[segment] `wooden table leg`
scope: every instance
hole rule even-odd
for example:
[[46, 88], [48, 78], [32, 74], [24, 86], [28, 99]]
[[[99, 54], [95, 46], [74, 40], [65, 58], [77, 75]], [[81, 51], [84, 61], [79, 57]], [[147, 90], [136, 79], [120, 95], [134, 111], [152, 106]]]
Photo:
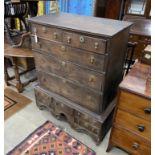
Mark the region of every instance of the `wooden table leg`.
[[7, 60], [8, 59], [4, 58], [4, 76], [6, 85], [9, 86], [9, 81], [8, 83], [9, 79], [9, 75], [7, 69]]
[[13, 66], [15, 74], [15, 78], [17, 82], [16, 85], [16, 87], [19, 93], [23, 91], [23, 86], [21, 82], [19, 73], [17, 63], [17, 58], [16, 57], [12, 57], [13, 62]]

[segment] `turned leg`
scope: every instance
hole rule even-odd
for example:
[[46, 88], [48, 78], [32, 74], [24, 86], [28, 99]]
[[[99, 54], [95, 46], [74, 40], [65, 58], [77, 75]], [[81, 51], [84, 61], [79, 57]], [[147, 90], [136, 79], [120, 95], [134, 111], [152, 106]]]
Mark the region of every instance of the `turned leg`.
[[9, 82], [7, 81], [9, 81], [9, 77], [7, 69], [7, 61], [5, 57], [4, 60], [4, 76], [6, 85], [9, 86]]
[[11, 58], [13, 59], [13, 66], [15, 74], [15, 78], [17, 82], [16, 85], [16, 87], [19, 93], [23, 91], [23, 86], [21, 82], [19, 73], [17, 63], [17, 58], [15, 57]]

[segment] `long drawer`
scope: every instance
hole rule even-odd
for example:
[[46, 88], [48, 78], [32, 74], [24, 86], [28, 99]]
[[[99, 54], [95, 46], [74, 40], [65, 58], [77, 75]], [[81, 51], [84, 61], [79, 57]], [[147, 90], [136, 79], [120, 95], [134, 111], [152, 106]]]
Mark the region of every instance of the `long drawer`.
[[139, 96], [125, 91], [121, 91], [120, 96], [119, 103], [118, 107], [124, 110], [126, 110], [126, 108], [129, 112], [134, 114], [140, 117], [150, 121], [151, 119], [151, 105], [150, 100], [143, 98]]
[[72, 82], [54, 74], [48, 74], [44, 72], [39, 72], [38, 70], [37, 75], [38, 73], [38, 79], [41, 87], [43, 87], [43, 88], [56, 93], [63, 96], [72, 101], [77, 103], [77, 104], [81, 105], [86, 108], [97, 113], [103, 112], [102, 111], [102, 107], [101, 107], [103, 99], [103, 94], [87, 88], [82, 86], [83, 85], [78, 85]]
[[132, 154], [137, 155], [149, 155], [151, 154], [150, 150], [152, 149], [150, 149], [151, 145], [150, 142], [147, 142], [145, 141], [140, 137], [125, 130], [124, 130], [117, 128], [114, 127], [112, 130], [113, 134], [112, 139], [113, 145], [114, 145], [118, 146]]
[[105, 72], [107, 66], [108, 60], [108, 55], [102, 55], [86, 51], [75, 48], [70, 47], [65, 45], [61, 43], [55, 42], [50, 41], [39, 38], [38, 39], [38, 43], [35, 43], [34, 37], [32, 37], [32, 47], [33, 49], [41, 51], [44, 55], [44, 53], [52, 55], [57, 57], [61, 59], [67, 60], [72, 62], [75, 63], [88, 67], [92, 69], [101, 71]]
[[99, 91], [102, 91], [102, 89], [104, 86], [104, 81], [105, 75], [101, 73], [100, 73], [87, 69], [84, 68], [69, 62], [63, 61], [55, 57], [51, 56], [44, 55], [37, 52], [34, 52], [35, 59], [37, 71], [38, 70], [56, 74], [57, 75], [61, 76], [68, 79], [84, 85], [88, 87], [90, 87]]
[[151, 140], [151, 126], [150, 122], [143, 119], [135, 116], [127, 112], [123, 111], [119, 109], [118, 108], [116, 115], [116, 117], [114, 118], [116, 118], [114, 123], [126, 129], [130, 130], [130, 131], [135, 133], [149, 140], [150, 138]]

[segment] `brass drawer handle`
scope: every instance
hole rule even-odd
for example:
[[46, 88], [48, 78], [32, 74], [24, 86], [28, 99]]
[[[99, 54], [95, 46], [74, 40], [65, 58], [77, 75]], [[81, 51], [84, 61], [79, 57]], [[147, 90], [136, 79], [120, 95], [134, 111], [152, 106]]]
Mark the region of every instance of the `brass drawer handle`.
[[137, 150], [140, 146], [138, 143], [134, 142], [132, 146], [133, 149]]
[[80, 43], [84, 43], [85, 41], [84, 37], [82, 36], [80, 36], [79, 41], [80, 39]]
[[145, 130], [145, 126], [143, 125], [137, 125], [137, 129], [141, 132], [143, 132]]
[[92, 64], [94, 64], [95, 60], [96, 59], [92, 56], [91, 55], [90, 62]]
[[62, 51], [65, 51], [66, 47], [65, 49], [65, 46], [62, 45], [61, 48]]
[[97, 49], [99, 45], [99, 43], [97, 42], [95, 42], [95, 49]]
[[71, 43], [71, 37], [68, 36], [67, 38], [67, 42], [70, 43]]
[[89, 78], [89, 82], [94, 82], [95, 81], [95, 77], [94, 76], [90, 76]]
[[54, 39], [57, 39], [57, 35], [58, 36], [56, 32], [53, 33]]
[[66, 66], [66, 62], [62, 61], [61, 65], [64, 67]]
[[42, 27], [42, 30], [45, 34], [47, 32], [46, 27]]
[[149, 107], [150, 108], [145, 108], [144, 111], [146, 114], [151, 114], [151, 108]]
[[67, 82], [66, 79], [63, 79], [62, 82], [65, 83]]

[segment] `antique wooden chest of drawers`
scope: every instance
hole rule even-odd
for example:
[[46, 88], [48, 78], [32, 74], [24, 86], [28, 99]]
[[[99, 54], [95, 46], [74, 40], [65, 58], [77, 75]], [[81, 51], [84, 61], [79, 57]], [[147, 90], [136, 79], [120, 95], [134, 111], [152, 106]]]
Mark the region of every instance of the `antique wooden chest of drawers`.
[[[35, 88], [37, 104], [41, 107], [45, 106], [56, 115], [57, 107], [60, 114], [67, 115], [67, 120], [72, 115], [66, 114], [65, 109], [68, 109], [72, 113], [74, 120], [68, 122], [82, 121], [83, 115], [85, 116], [85, 111], [90, 111], [88, 114], [88, 118], [94, 117], [95, 120], [100, 124], [98, 128], [97, 137], [99, 137], [94, 139], [99, 142], [103, 138], [104, 132], [108, 130], [110, 126], [112, 112], [114, 108], [113, 104], [113, 100], [116, 95], [117, 87], [122, 79], [123, 67], [128, 39], [129, 29], [131, 23], [106, 19], [91, 17], [62, 13], [57, 13], [46, 16], [34, 17], [29, 20], [32, 34], [32, 48], [34, 52], [39, 86]], [[55, 101], [59, 101], [55, 95], [57, 95], [62, 98], [61, 103], [63, 105], [60, 113], [60, 105], [51, 102], [49, 108], [44, 101], [44, 98], [51, 98]], [[86, 123], [86, 119], [84, 123], [82, 122], [81, 127], [88, 131], [89, 125], [94, 123], [90, 118], [91, 123]], [[79, 117], [75, 108], [75, 104], [81, 111], [80, 117]], [[66, 104], [71, 101], [71, 107]], [[93, 133], [91, 130], [90, 132], [93, 138]], [[98, 117], [103, 121], [99, 121]], [[93, 130], [95, 135], [96, 130]], [[104, 124], [105, 128], [101, 126]], [[66, 103], [65, 100], [69, 100]], [[93, 115], [89, 114], [93, 112]], [[37, 93], [38, 91], [42, 93]]]
[[112, 146], [117, 146], [123, 149], [131, 154], [140, 155], [144, 154], [145, 155], [150, 155], [151, 153], [151, 115], [151, 101], [150, 90], [151, 74], [150, 67], [149, 65], [141, 64], [137, 63], [139, 64], [135, 64], [135, 65], [131, 71], [123, 81], [120, 85], [120, 92], [117, 106], [114, 116], [113, 125], [109, 142], [109, 145], [107, 151], [109, 151], [110, 150]]

